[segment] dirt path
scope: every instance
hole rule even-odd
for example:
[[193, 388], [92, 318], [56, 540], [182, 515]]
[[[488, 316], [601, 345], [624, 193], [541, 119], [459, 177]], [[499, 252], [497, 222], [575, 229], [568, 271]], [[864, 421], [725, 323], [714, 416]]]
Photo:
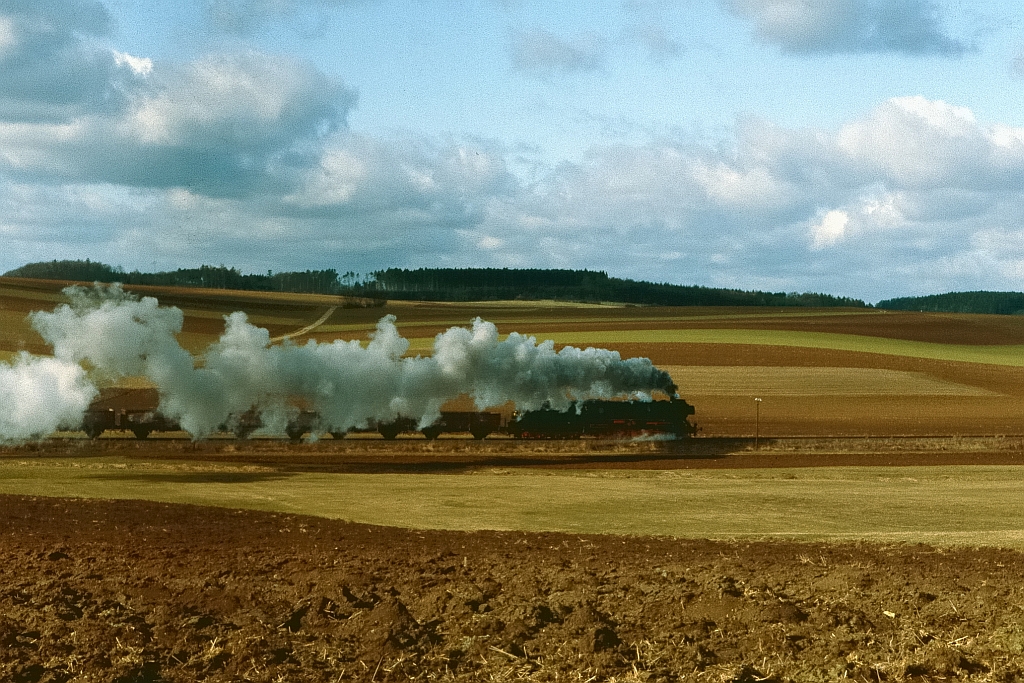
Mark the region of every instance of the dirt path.
[[312, 323], [304, 327], [292, 332], [269, 339], [273, 343], [295, 338], [308, 334], [326, 322], [337, 310], [338, 306], [332, 306], [318, 319]]
[[113, 502], [0, 496], [0, 681], [393, 681], [404, 680], [829, 681], [847, 677], [862, 681], [945, 680], [1011, 681], [1024, 677], [1024, 556], [996, 549], [940, 550], [924, 546], [829, 545], [780, 542], [719, 542], [523, 533], [405, 531], [312, 518], [128, 501]]

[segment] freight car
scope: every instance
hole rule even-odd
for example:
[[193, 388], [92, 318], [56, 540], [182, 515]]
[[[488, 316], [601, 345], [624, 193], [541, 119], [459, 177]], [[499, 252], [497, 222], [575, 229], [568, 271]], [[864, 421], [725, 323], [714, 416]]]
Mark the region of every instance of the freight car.
[[99, 395], [90, 405], [83, 416], [82, 429], [89, 438], [96, 438], [105, 431], [132, 431], [138, 439], [146, 439], [152, 431], [176, 431], [180, 429], [176, 422], [165, 418], [156, 411], [159, 399], [157, 390], [148, 388], [108, 388], [100, 391]]
[[438, 420], [426, 427], [419, 429], [417, 420], [402, 416], [390, 421], [371, 421], [365, 429], [354, 428], [346, 431], [326, 430], [322, 428], [319, 415], [311, 411], [304, 411], [288, 422], [286, 432], [291, 440], [298, 441], [307, 433], [312, 433], [329, 431], [335, 439], [342, 438], [348, 433], [364, 433], [376, 431], [386, 439], [393, 440], [403, 433], [419, 431], [429, 440], [433, 440], [446, 433], [469, 433], [476, 439], [482, 439], [502, 429], [502, 416], [498, 413], [462, 411], [442, 411]]

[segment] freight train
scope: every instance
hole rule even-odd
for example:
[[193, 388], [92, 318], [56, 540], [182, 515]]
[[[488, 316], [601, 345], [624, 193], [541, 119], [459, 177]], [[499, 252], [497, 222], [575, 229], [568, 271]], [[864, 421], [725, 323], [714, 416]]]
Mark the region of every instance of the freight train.
[[[640, 436], [691, 437], [697, 430], [688, 418], [696, 413], [693, 406], [678, 397], [665, 401], [636, 401], [590, 400], [572, 404], [568, 410], [559, 411], [546, 406], [541, 409], [517, 412], [506, 422], [498, 412], [442, 411], [438, 420], [422, 429], [414, 418], [402, 417], [388, 421], [372, 422], [365, 427], [339, 431], [324, 425], [319, 415], [312, 411], [299, 411], [286, 423], [285, 432], [292, 441], [299, 441], [305, 434], [330, 433], [338, 440], [350, 433], [377, 432], [386, 439], [396, 439], [400, 434], [419, 432], [430, 441], [446, 433], [469, 433], [476, 439], [483, 439], [492, 434], [502, 434], [521, 439], [627, 438]], [[81, 428], [89, 438], [96, 438], [106, 431], [132, 431], [138, 439], [145, 439], [154, 431], [180, 431], [178, 423], [161, 415], [157, 409], [159, 398], [154, 389], [109, 389], [103, 391], [85, 413]], [[264, 426], [257, 411], [251, 410], [231, 418], [221, 427], [221, 431], [233, 433], [237, 438], [246, 438]]]

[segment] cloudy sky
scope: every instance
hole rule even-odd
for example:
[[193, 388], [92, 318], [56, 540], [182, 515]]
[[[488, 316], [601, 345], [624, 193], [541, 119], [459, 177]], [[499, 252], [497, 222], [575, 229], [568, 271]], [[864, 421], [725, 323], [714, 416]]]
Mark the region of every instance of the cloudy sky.
[[779, 291], [818, 291], [867, 299], [977, 289], [1024, 290], [1024, 6], [1007, 0], [544, 0], [0, 0], [0, 272], [32, 261], [82, 257], [143, 271], [223, 263], [250, 272], [319, 268], [364, 272], [387, 267], [485, 266], [590, 268], [637, 279]]

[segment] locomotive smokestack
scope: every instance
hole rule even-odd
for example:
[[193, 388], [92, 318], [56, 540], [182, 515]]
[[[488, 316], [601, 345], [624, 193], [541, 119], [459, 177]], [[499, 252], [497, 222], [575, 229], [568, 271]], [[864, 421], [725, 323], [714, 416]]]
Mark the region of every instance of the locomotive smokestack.
[[177, 343], [176, 335], [182, 330], [183, 314], [178, 308], [160, 306], [154, 297], [138, 299], [115, 287], [90, 289], [72, 288], [65, 290], [71, 301], [49, 313], [35, 312], [30, 319], [62, 363], [87, 363], [104, 378], [145, 375], [159, 388], [161, 412], [198, 438], [212, 433], [232, 415], [239, 415], [254, 407], [262, 413], [264, 425], [282, 428], [296, 402], [318, 413], [324, 430], [338, 431], [404, 416], [428, 425], [438, 417], [443, 403], [467, 393], [481, 409], [513, 402], [519, 410], [537, 409], [546, 403], [556, 410], [566, 410], [573, 401], [628, 396], [649, 400], [653, 391], [676, 392], [670, 376], [645, 358], [622, 359], [617, 351], [567, 346], [555, 352], [554, 343], [513, 332], [501, 340], [495, 325], [477, 318], [469, 328], [454, 327], [436, 336], [431, 357], [404, 357], [410, 343], [397, 332], [394, 315], [383, 317], [365, 347], [359, 341], [271, 345], [269, 331], [250, 324], [243, 312], [227, 315], [224, 334], [203, 353], [201, 363]]

